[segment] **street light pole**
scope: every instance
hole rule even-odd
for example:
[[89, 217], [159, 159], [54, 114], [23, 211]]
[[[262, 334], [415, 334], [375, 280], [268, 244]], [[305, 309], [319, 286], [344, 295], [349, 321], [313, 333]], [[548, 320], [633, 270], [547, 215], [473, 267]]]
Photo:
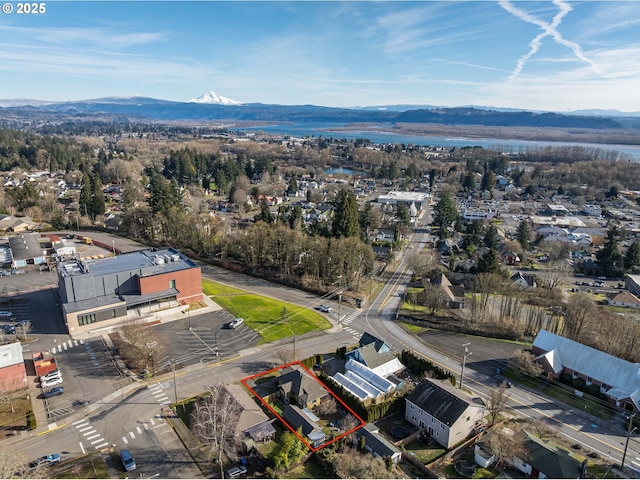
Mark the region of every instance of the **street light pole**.
[[629, 417], [629, 422], [628, 426], [626, 439], [625, 446], [621, 463], [621, 470], [624, 471], [624, 466], [628, 447], [630, 435], [635, 431], [637, 427], [632, 430], [632, 426], [633, 420], [636, 414], [632, 413]]
[[174, 391], [175, 400], [176, 410], [177, 411], [178, 398], [177, 393], [176, 372], [175, 374], [175, 363], [176, 363], [175, 359], [172, 359], [171, 362], [173, 375]]
[[462, 366], [461, 372], [460, 383], [460, 389], [462, 389], [463, 385], [464, 372], [466, 360], [468, 356], [469, 356], [473, 353], [468, 351], [468, 347], [471, 343], [469, 342], [463, 344], [464, 350]]

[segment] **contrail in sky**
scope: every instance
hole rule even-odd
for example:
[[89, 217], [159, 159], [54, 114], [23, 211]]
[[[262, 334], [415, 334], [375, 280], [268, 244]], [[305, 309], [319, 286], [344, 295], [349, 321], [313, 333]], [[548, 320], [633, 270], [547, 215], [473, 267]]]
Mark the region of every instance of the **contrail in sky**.
[[539, 49], [543, 38], [550, 36], [559, 44], [563, 45], [571, 49], [577, 58], [587, 63], [596, 71], [596, 66], [594, 62], [585, 56], [581, 47], [576, 43], [564, 39], [557, 29], [566, 15], [572, 10], [571, 6], [563, 0], [553, 0], [553, 3], [558, 7], [559, 11], [554, 17], [551, 23], [542, 20], [513, 5], [509, 0], [499, 0], [499, 5], [508, 12], [524, 21], [538, 26], [544, 31], [529, 42], [530, 49], [527, 53], [519, 58], [515, 68], [510, 76], [510, 80], [515, 79], [522, 71], [526, 63]]

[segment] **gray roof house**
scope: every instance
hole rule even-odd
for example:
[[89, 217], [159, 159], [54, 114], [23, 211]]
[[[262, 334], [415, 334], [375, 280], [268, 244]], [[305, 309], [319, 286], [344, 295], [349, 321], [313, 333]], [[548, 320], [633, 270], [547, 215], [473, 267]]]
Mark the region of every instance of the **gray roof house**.
[[453, 387], [447, 379], [442, 382], [426, 378], [406, 397], [405, 414], [405, 419], [410, 423], [422, 429], [436, 441], [447, 448], [453, 447], [466, 439], [483, 420], [485, 409], [485, 404], [480, 397], [473, 398], [462, 391]]
[[390, 457], [395, 465], [400, 462], [402, 457], [401, 450], [382, 436], [378, 427], [371, 423], [366, 423], [365, 425], [354, 432], [354, 441], [362, 436], [365, 437], [365, 450], [377, 457]]
[[532, 351], [548, 376], [553, 377], [558, 377], [564, 373], [570, 374], [575, 378], [583, 378], [587, 385], [595, 384], [599, 386], [601, 393], [605, 394], [620, 407], [629, 411], [640, 412], [640, 364], [632, 363], [569, 339], [541, 329], [533, 343]]
[[317, 448], [326, 442], [326, 437], [321, 428], [317, 423], [318, 419], [312, 412], [305, 408], [303, 409], [295, 405], [290, 405], [285, 405], [283, 412], [283, 417], [285, 421], [293, 430], [298, 431], [304, 436], [306, 437], [313, 448]]
[[278, 379], [277, 394], [284, 402], [289, 401], [296, 404], [304, 408], [311, 408], [319, 404], [321, 400], [330, 394], [317, 379], [313, 378], [308, 374], [298, 369], [292, 367], [288, 367], [283, 370], [281, 375]]
[[[552, 441], [542, 439], [525, 430], [520, 430], [515, 433], [507, 429], [502, 429], [503, 434], [512, 435], [514, 443], [520, 444], [522, 453], [506, 460], [507, 463], [529, 477], [534, 478], [576, 479], [585, 478], [587, 460], [582, 462], [573, 457], [570, 452], [559, 447]], [[500, 432], [493, 430], [476, 442], [474, 449], [476, 463], [485, 468], [493, 463], [495, 456], [492, 451], [492, 438]]]

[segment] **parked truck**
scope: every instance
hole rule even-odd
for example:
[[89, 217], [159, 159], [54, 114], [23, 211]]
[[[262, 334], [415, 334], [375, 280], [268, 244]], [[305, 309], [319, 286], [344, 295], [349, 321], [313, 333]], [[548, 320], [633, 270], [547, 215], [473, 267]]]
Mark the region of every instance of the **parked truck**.
[[36, 374], [37, 377], [40, 377], [50, 372], [58, 369], [55, 357], [51, 355], [44, 352], [39, 352], [32, 355]]

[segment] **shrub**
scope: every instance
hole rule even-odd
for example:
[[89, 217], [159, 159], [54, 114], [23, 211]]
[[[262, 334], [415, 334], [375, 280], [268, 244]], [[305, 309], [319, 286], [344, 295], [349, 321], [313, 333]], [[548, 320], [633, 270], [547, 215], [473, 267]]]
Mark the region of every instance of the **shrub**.
[[580, 390], [584, 390], [586, 385], [586, 381], [583, 379], [578, 377], [572, 380], [572, 386], [577, 389]]
[[597, 397], [601, 396], [600, 395], [600, 388], [598, 385], [592, 384], [587, 387], [587, 393], [592, 396]]
[[28, 430], [32, 430], [36, 429], [37, 425], [36, 418], [34, 413], [33, 410], [29, 409], [26, 414], [26, 425]]

